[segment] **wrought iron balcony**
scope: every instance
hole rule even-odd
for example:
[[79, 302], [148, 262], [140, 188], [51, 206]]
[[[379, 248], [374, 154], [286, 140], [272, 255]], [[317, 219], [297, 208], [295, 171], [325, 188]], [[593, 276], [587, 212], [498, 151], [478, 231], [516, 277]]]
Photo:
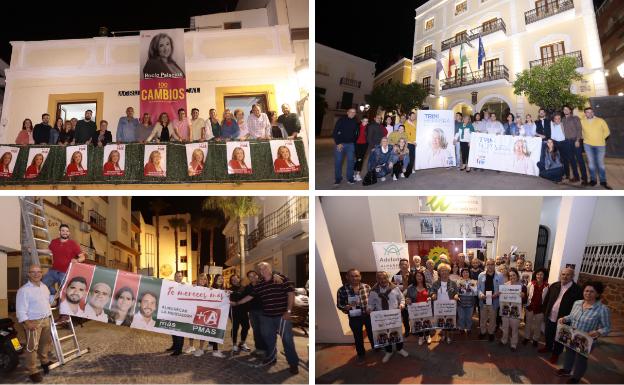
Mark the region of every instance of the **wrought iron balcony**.
[[478, 27], [470, 30], [469, 40], [473, 40], [499, 31], [503, 31], [506, 35], [506, 26], [503, 19], [499, 18], [494, 21], [489, 23], [485, 23]]
[[343, 76], [340, 80], [340, 85], [344, 85], [356, 88], [361, 88], [361, 84], [362, 82], [357, 80], [344, 77]]
[[256, 229], [252, 231], [249, 235], [248, 249], [252, 249], [256, 247], [261, 240], [277, 235], [285, 229], [301, 220], [308, 218], [309, 211], [308, 204], [309, 201], [307, 197], [293, 197], [277, 210], [259, 220], [258, 224]]
[[464, 73], [463, 76], [458, 75], [458, 76], [442, 80], [442, 90], [446, 90], [465, 86], [488, 82], [503, 79], [509, 81], [509, 73], [507, 67], [503, 65], [500, 65], [493, 68]]
[[434, 50], [428, 50], [430, 51], [426, 51], [414, 56], [413, 60], [413, 64], [416, 64], [431, 59], [431, 60], [435, 60], [437, 56], [437, 52]]
[[573, 0], [552, 0], [547, 2], [543, 5], [525, 12], [525, 24], [530, 24], [566, 11], [574, 8]]
[[89, 213], [89, 223], [91, 227], [101, 232], [106, 233], [106, 218], [98, 213], [94, 210], [90, 210]]
[[435, 89], [434, 85], [430, 84], [431, 85], [423, 85], [423, 88], [427, 91], [428, 95], [435, 95]]
[[459, 45], [463, 43], [467, 43], [470, 39], [468, 34], [461, 34], [445, 40], [441, 42], [441, 50], [443, 51]]
[[563, 54], [552, 57], [544, 58], [532, 61], [529, 62], [531, 68], [538, 66], [548, 66], [554, 64], [559, 58], [566, 57], [571, 57], [576, 58], [577, 62], [577, 68], [583, 67], [583, 60], [581, 51], [574, 51], [567, 53]]

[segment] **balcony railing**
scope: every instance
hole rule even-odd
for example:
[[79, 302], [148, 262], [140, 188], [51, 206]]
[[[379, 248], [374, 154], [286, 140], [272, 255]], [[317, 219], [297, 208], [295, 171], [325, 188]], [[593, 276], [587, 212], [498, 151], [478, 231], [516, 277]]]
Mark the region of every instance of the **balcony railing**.
[[416, 64], [430, 59], [435, 60], [437, 56], [437, 52], [434, 50], [429, 50], [431, 51], [426, 51], [414, 56], [413, 61], [414, 64]]
[[361, 84], [362, 82], [357, 80], [344, 77], [341, 77], [340, 81], [340, 85], [344, 85], [356, 88], [361, 88]]
[[582, 55], [581, 51], [575, 51], [563, 54], [552, 57], [544, 58], [532, 61], [529, 62], [531, 68], [538, 66], [548, 66], [554, 64], [559, 58], [566, 57], [571, 57], [576, 58], [577, 62], [577, 68], [583, 67], [583, 62]]
[[427, 91], [428, 95], [435, 95], [435, 89], [434, 85], [430, 84], [428, 85], [423, 85], [423, 88]]
[[64, 197], [60, 197], [60, 202], [57, 207], [67, 214], [72, 216], [76, 219], [83, 220], [83, 206], [78, 204], [72, 200], [67, 197], [63, 196]]
[[624, 279], [624, 243], [606, 244], [586, 246], [584, 255], [582, 260], [580, 272], [605, 277], [619, 279]]
[[506, 26], [503, 19], [499, 18], [492, 22], [483, 24], [480, 26], [472, 29], [468, 32], [464, 34], [458, 35], [442, 41], [441, 46], [442, 51], [479, 38], [499, 31], [503, 31], [506, 35]]
[[293, 197], [277, 210], [264, 217], [259, 221], [256, 229], [249, 234], [247, 245], [249, 250], [256, 247], [260, 241], [278, 234], [290, 226], [303, 219], [307, 219], [309, 214], [308, 201], [308, 197]]
[[574, 8], [573, 0], [553, 0], [547, 2], [543, 5], [531, 10], [525, 12], [525, 24], [530, 24]]
[[92, 227], [93, 228], [101, 232], [106, 233], [106, 218], [98, 213], [94, 210], [90, 210], [89, 213], [89, 223]]
[[441, 42], [441, 47], [442, 51], [446, 50], [453, 47], [457, 46], [463, 43], [467, 43], [470, 39], [468, 34], [461, 34], [445, 40]]
[[459, 87], [487, 82], [502, 79], [509, 80], [509, 75], [507, 67], [500, 65], [493, 68], [469, 72], [464, 72], [463, 76], [458, 75], [458, 76], [442, 80], [442, 90], [446, 90]]

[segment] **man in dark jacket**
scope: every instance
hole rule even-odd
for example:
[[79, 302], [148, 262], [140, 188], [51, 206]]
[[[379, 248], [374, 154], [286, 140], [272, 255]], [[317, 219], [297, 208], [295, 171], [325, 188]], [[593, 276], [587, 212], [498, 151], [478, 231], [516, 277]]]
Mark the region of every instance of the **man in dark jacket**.
[[96, 123], [92, 119], [92, 114], [94, 113], [90, 110], [85, 111], [85, 116], [84, 120], [78, 121], [76, 126], [75, 133], [75, 144], [81, 144], [90, 143], [92, 138], [96, 132], [97, 128]]
[[536, 134], [541, 137], [543, 141], [545, 141], [551, 138], [551, 120], [546, 117], [545, 109], [541, 108], [539, 110], [539, 118], [535, 121], [536, 127]]
[[556, 282], [549, 286], [548, 291], [543, 303], [544, 316], [545, 320], [545, 336], [546, 344], [544, 348], [538, 350], [539, 353], [553, 352], [549, 360], [553, 364], [557, 364], [557, 360], [563, 349], [563, 345], [555, 341], [557, 322], [559, 318], [569, 315], [572, 309], [574, 302], [583, 298], [582, 288], [573, 281], [574, 275], [574, 269], [568, 268], [563, 268], [560, 274], [560, 281]]
[[277, 122], [283, 124], [289, 138], [295, 139], [301, 130], [301, 124], [298, 115], [295, 113], [290, 112], [290, 108], [288, 104], [283, 104], [281, 107], [283, 114], [279, 116]]
[[358, 130], [358, 123], [355, 118], [356, 112], [355, 108], [350, 108], [347, 112], [347, 117], [342, 117], [337, 121], [333, 132], [333, 136], [335, 143], [335, 149], [334, 153], [335, 159], [335, 185], [339, 185], [342, 180], [342, 165], [345, 154], [347, 158], [347, 183], [354, 184], [355, 145], [355, 142], [357, 138]]
[[381, 140], [384, 136], [384, 129], [381, 125], [382, 116], [378, 115], [374, 118], [374, 122], [370, 123], [367, 127], [367, 140], [370, 152], [375, 146], [380, 144]]
[[49, 124], [50, 116], [47, 112], [42, 115], [42, 122], [34, 126], [33, 131], [33, 139], [35, 144], [48, 144], [50, 136], [50, 132], [52, 128]]
[[[405, 293], [409, 285], [412, 278], [412, 274], [410, 271], [410, 264], [408, 259], [401, 259], [399, 263], [400, 270], [393, 276], [393, 280], [394, 284], [398, 286], [401, 292]], [[405, 329], [404, 336], [406, 339], [409, 335], [410, 331], [409, 314], [406, 306], [401, 311], [403, 324]], [[400, 276], [402, 278], [397, 278]]]

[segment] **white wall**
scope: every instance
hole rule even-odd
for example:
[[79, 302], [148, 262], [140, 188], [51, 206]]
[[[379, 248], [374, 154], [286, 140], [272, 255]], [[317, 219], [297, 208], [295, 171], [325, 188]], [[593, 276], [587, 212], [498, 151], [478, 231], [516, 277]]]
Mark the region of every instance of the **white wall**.
[[561, 197], [554, 196], [552, 197], [543, 197], [543, 204], [540, 219], [540, 225], [543, 225], [547, 227], [549, 231], [549, 237], [546, 255], [544, 262], [545, 266], [548, 266], [548, 261], [551, 261], [553, 247], [556, 233], [561, 201]]
[[21, 214], [19, 200], [17, 196], [12, 197], [0, 197], [0, 211], [2, 214], [2, 219], [0, 222], [0, 250], [7, 251], [16, 251], [21, 249], [20, 238], [20, 226]]
[[8, 313], [8, 294], [7, 287], [8, 279], [7, 275], [8, 269], [8, 260], [7, 255], [4, 251], [0, 251], [0, 317], [3, 318], [7, 317]]
[[599, 197], [596, 206], [587, 243], [589, 245], [593, 244], [614, 243], [619, 243], [624, 242], [624, 197]]
[[269, 26], [267, 11], [265, 8], [255, 9], [214, 14], [195, 16], [195, 28], [216, 27], [223, 28], [223, 24], [227, 22], [241, 22], [241, 28], [253, 28]]

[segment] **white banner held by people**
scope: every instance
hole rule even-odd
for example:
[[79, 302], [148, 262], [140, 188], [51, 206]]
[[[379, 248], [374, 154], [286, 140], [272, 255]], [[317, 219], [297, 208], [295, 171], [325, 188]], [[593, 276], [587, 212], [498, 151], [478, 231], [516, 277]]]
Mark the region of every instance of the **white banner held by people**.
[[528, 137], [505, 135], [499, 135], [479, 133], [473, 133], [471, 139], [468, 166], [478, 168], [487, 169], [539, 176], [539, 171], [537, 164], [540, 160], [542, 146], [542, 142], [541, 138], [535, 137]]
[[383, 271], [393, 273], [399, 270], [399, 263], [401, 259], [409, 259], [407, 243], [385, 242], [372, 242], [373, 249], [375, 258], [376, 266], [378, 272]]
[[414, 170], [442, 167], [456, 166], [455, 151], [453, 142], [454, 136], [454, 128], [453, 111], [449, 110], [418, 110], [417, 114], [416, 147]]
[[557, 323], [557, 328], [555, 340], [565, 346], [573, 350], [586, 357], [589, 356], [593, 343], [593, 338], [589, 334], [565, 324]]
[[521, 296], [522, 290], [522, 285], [499, 285], [500, 294], [499, 301], [500, 301], [499, 314], [501, 317], [505, 317], [517, 319], [523, 319], [523, 313], [522, 300]]
[[374, 344], [375, 348], [379, 347], [383, 347], [391, 344], [403, 342], [401, 309], [390, 310], [374, 311], [370, 313], [372, 330], [373, 332]]
[[433, 329], [434, 320], [433, 319], [433, 312], [432, 308], [431, 303], [427, 301], [428, 302], [412, 303], [407, 306], [409, 316], [410, 324], [410, 328], [412, 333], [422, 332], [423, 331]]
[[456, 301], [452, 300], [435, 300], [434, 303], [434, 320], [435, 322], [434, 327], [438, 329], [456, 329]]

